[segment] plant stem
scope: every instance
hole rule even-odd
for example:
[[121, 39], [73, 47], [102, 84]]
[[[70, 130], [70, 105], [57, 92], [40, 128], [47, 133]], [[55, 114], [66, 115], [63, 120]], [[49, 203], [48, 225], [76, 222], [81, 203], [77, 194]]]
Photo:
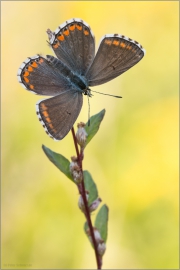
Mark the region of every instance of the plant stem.
[[75, 134], [74, 127], [72, 127], [72, 130], [71, 128], [73, 138], [76, 151], [77, 156], [79, 159], [79, 154], [80, 156], [78, 146]]
[[83, 156], [83, 151], [79, 152], [77, 141], [75, 134], [74, 127], [71, 128], [73, 129], [71, 129], [74, 142], [75, 147], [78, 160], [79, 165], [82, 173], [83, 178], [81, 184], [81, 189], [79, 189], [80, 192], [82, 196], [85, 208], [85, 214], [87, 221], [90, 232], [90, 236], [91, 235], [94, 248], [96, 259], [97, 265], [97, 269], [101, 269], [102, 263], [100, 256], [98, 254], [97, 248], [97, 244], [95, 239], [94, 232], [92, 224], [89, 210], [88, 203], [86, 196], [86, 192], [84, 182], [83, 168], [82, 164]]

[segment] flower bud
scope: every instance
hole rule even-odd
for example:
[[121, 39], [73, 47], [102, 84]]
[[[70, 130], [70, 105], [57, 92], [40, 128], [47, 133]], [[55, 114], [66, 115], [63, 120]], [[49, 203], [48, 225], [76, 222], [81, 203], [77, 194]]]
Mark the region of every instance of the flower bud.
[[84, 202], [82, 197], [81, 194], [78, 201], [78, 205], [82, 212], [84, 212], [85, 207], [84, 206]]
[[74, 182], [77, 184], [81, 183], [83, 178], [82, 175], [82, 173], [80, 169], [79, 168], [79, 172], [78, 170], [74, 170], [72, 174]]
[[82, 181], [83, 177], [82, 176], [82, 172], [77, 162], [77, 157], [73, 157], [75, 156], [71, 157], [72, 162], [70, 164], [70, 171], [72, 176], [75, 183], [78, 184]]
[[[97, 244], [101, 243], [103, 241], [99, 232], [97, 229], [97, 228], [94, 227], [93, 229], [94, 233], [95, 240]], [[89, 239], [93, 246], [93, 244], [92, 238], [89, 227], [86, 231], [87, 234]]]
[[[85, 213], [85, 207], [82, 195], [81, 194], [78, 201], [78, 205], [82, 212]], [[86, 191], [86, 198], [88, 202], [89, 193], [90, 192]]]
[[78, 129], [76, 135], [77, 141], [79, 145], [83, 148], [84, 148], [86, 141], [86, 139], [88, 135], [85, 130], [84, 128], [85, 124], [82, 122], [81, 122], [77, 125]]
[[73, 156], [71, 158], [70, 168], [70, 172], [73, 173], [73, 171], [77, 169], [78, 168], [79, 168], [77, 161], [77, 157]]
[[102, 240], [100, 233], [97, 228], [94, 227], [94, 233], [95, 239], [97, 243], [100, 243]]
[[90, 212], [91, 212], [95, 211], [98, 207], [101, 201], [102, 201], [101, 198], [99, 198], [95, 200], [89, 207]]
[[97, 248], [98, 252], [99, 255], [102, 256], [104, 255], [106, 249], [106, 245], [104, 241], [102, 239], [101, 243], [99, 243]]

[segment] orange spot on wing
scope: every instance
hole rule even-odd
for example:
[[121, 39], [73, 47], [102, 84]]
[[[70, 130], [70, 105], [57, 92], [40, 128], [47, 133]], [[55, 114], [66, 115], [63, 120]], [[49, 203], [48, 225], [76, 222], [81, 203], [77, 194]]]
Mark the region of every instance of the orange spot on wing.
[[76, 24], [76, 28], [81, 31], [82, 29], [82, 25], [78, 24]]
[[84, 34], [87, 35], [89, 35], [89, 31], [88, 30], [84, 30]]
[[129, 50], [133, 49], [132, 48], [132, 46], [128, 45], [126, 48]]
[[67, 36], [69, 35], [69, 30], [67, 29], [62, 32]]
[[110, 45], [112, 44], [112, 41], [107, 39], [105, 40], [105, 44]]
[[115, 40], [113, 41], [113, 45], [118, 46], [119, 45], [119, 41]]
[[30, 80], [26, 77], [24, 77], [24, 80], [27, 84], [29, 81]]
[[35, 68], [38, 66], [36, 62], [34, 62], [36, 61], [32, 62], [31, 66]]
[[53, 48], [55, 49], [59, 47], [59, 43], [58, 42], [55, 44], [53, 44]]
[[52, 130], [53, 129], [53, 125], [51, 124], [49, 124], [49, 126]]
[[126, 47], [126, 43], [122, 42], [120, 43], [120, 47], [125, 48]]
[[61, 41], [65, 40], [64, 39], [64, 36], [60, 34], [60, 35], [57, 36], [57, 39]]
[[40, 106], [42, 110], [46, 110], [47, 108], [47, 106], [43, 103], [41, 103]]
[[75, 24], [71, 25], [70, 24], [69, 29], [70, 31], [74, 31], [75, 27]]
[[27, 71], [25, 71], [23, 75], [24, 76], [26, 77], [29, 76], [29, 72]]
[[50, 123], [51, 122], [50, 118], [46, 118], [46, 122]]
[[42, 113], [44, 117], [48, 117], [49, 115], [47, 111], [43, 111]]
[[32, 72], [33, 70], [34, 69], [30, 66], [28, 66], [28, 71]]
[[44, 61], [43, 57], [42, 59], [41, 57], [39, 60], [39, 63], [43, 63]]
[[31, 84], [29, 85], [30, 89], [34, 89], [34, 86]]

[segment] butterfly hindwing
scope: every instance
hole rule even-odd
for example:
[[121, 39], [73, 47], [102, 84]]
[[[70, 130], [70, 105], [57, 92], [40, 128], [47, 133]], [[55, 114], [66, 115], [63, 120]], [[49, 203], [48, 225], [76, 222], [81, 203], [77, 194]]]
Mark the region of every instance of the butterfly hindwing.
[[79, 114], [81, 109], [83, 100], [82, 95], [79, 91], [78, 93], [75, 89], [70, 91], [66, 91], [59, 95], [51, 98], [40, 101], [36, 104], [36, 111], [39, 119], [41, 123], [45, 129], [47, 134], [55, 140], [60, 140], [64, 138], [70, 130], [71, 129]]

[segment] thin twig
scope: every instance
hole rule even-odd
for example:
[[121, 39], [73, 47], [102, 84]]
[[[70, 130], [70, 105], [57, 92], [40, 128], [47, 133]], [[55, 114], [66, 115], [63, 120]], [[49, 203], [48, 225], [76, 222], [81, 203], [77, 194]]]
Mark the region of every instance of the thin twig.
[[75, 134], [74, 127], [71, 128], [73, 129], [71, 129], [74, 142], [75, 147], [78, 160], [79, 165], [82, 173], [83, 178], [81, 184], [81, 189], [78, 190], [81, 192], [81, 193], [83, 200], [85, 208], [85, 214], [87, 221], [90, 232], [90, 236], [91, 235], [94, 248], [96, 259], [97, 265], [97, 269], [101, 269], [102, 262], [100, 257], [98, 253], [96, 240], [95, 239], [94, 232], [92, 224], [89, 210], [88, 203], [86, 196], [86, 192], [84, 183], [83, 166], [82, 167], [83, 153], [81, 152], [79, 152], [78, 146]]

